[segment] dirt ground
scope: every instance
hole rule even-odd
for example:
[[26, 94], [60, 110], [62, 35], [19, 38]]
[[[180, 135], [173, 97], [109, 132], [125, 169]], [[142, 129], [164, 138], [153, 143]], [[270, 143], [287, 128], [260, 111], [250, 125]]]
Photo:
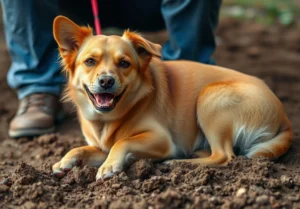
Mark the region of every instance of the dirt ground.
[[[300, 208], [300, 158], [298, 153], [289, 155], [277, 162], [271, 162], [263, 158], [253, 159], [248, 159], [244, 157], [237, 157], [225, 168], [211, 168], [186, 164], [176, 164], [170, 167], [162, 164], [143, 160], [132, 165], [124, 172], [104, 182], [94, 181], [97, 169], [91, 167], [75, 168], [62, 179], [57, 179], [51, 175], [51, 165], [56, 162], [70, 149], [85, 144], [77, 121], [73, 114], [68, 116], [58, 127], [57, 133], [32, 139], [23, 138], [18, 140], [9, 139], [7, 135], [8, 123], [13, 116], [17, 107], [17, 100], [14, 92], [7, 86], [5, 77], [10, 63], [5, 46], [3, 34], [0, 33], [0, 63], [1, 67], [0, 78], [0, 208], [22, 208], [26, 209], [43, 208], [106, 208], [162, 209], [169, 208], [266, 208]], [[249, 22], [243, 22], [227, 19], [221, 21], [217, 32], [218, 38], [218, 47], [215, 56], [218, 65], [232, 68], [262, 78], [278, 96], [283, 103], [294, 127], [294, 140], [300, 141], [300, 26], [285, 28], [277, 25], [268, 27]]]

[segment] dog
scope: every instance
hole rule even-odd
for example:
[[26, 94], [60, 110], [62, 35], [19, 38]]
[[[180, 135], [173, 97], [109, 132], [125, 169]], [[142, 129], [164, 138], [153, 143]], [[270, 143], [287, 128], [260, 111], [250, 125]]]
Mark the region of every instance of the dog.
[[177, 161], [187, 162], [210, 166], [224, 166], [236, 155], [244, 155], [250, 158], [260, 156], [275, 159], [287, 152], [292, 142], [292, 131], [291, 124], [286, 115], [282, 104], [262, 80], [230, 69], [188, 61], [161, 61], [161, 46], [145, 39], [138, 34], [127, 30], [122, 36], [93, 35], [91, 28], [79, 26], [64, 16], [59, 16], [54, 19], [53, 29], [54, 37], [58, 45], [61, 58], [61, 63], [68, 77], [68, 81], [65, 93], [66, 98], [74, 103], [77, 110], [83, 134], [88, 145], [72, 149], [57, 163], [53, 165], [53, 171], [55, 175], [62, 176], [76, 165], [88, 165], [100, 167], [97, 173], [96, 179], [106, 179], [122, 171], [127, 163], [140, 159], [167, 160], [171, 163]]

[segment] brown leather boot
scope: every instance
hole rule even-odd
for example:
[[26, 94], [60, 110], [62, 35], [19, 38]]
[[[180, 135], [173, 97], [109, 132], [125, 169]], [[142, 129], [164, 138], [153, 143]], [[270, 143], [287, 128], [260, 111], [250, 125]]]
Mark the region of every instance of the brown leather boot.
[[15, 116], [10, 123], [9, 132], [9, 136], [13, 138], [28, 137], [40, 135], [54, 132], [55, 128], [55, 117], [58, 111], [59, 106], [58, 97], [53, 95], [41, 93], [36, 93], [28, 96], [21, 100], [19, 106], [18, 110]]

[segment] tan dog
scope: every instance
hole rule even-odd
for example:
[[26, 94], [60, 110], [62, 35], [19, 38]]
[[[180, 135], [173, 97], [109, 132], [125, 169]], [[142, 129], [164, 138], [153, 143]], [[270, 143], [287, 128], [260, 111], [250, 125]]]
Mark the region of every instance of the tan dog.
[[188, 157], [194, 154], [199, 157], [182, 161], [212, 166], [225, 165], [235, 156], [234, 150], [248, 157], [263, 156], [273, 159], [279, 157], [289, 149], [292, 139], [291, 125], [284, 112], [282, 104], [265, 84], [260, 79], [228, 69], [187, 61], [164, 61], [160, 60], [161, 52], [161, 47], [144, 39], [136, 33], [126, 31], [122, 37], [101, 35], [93, 36], [90, 28], [80, 27], [65, 17], [59, 15], [54, 22], [54, 37], [58, 44], [63, 66], [69, 77], [68, 85], [66, 91], [66, 97], [74, 103], [77, 108], [82, 130], [88, 146], [76, 148], [67, 153], [64, 158], [53, 166], [54, 174], [61, 175], [79, 163], [97, 166], [101, 166], [96, 177], [103, 179], [122, 171], [125, 163], [131, 158], [136, 159], [147, 158], [161, 160]]

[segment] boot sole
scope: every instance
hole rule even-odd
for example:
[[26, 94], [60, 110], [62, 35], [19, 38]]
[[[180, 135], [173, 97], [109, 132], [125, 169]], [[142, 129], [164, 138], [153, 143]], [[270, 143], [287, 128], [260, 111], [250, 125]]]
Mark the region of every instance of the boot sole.
[[9, 137], [13, 138], [30, 137], [38, 136], [40, 135], [52, 133], [55, 131], [55, 127], [50, 127], [52, 128], [44, 129], [40, 129], [36, 128], [30, 129], [11, 130], [9, 130]]

